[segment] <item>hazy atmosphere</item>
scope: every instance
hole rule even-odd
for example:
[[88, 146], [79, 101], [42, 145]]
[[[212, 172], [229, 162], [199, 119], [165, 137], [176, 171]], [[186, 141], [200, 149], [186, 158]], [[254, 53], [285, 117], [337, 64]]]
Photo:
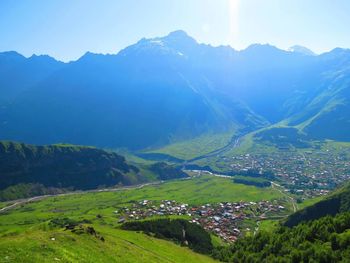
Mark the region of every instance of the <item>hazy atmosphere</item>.
[[267, 0], [263, 1], [257, 0], [151, 0], [109, 1], [80, 0], [72, 1], [66, 0], [36, 1], [16, 0], [3, 0], [0, 4], [0, 34], [1, 38], [0, 51], [14, 50], [28, 56], [35, 54], [47, 54], [64, 61], [75, 60], [88, 51], [96, 53], [116, 53], [120, 50], [144, 37], [151, 37], [160, 36], [179, 29], [184, 30], [197, 39], [201, 43], [207, 43], [213, 45], [229, 45], [236, 49], [243, 49], [253, 43], [269, 43], [283, 49], [287, 49], [294, 45], [303, 45], [318, 53], [328, 51], [336, 47], [350, 48], [350, 36], [348, 32], [350, 5], [349, 1], [343, 0], [311, 0], [307, 1], [299, 0]]
[[350, 254], [350, 1], [341, 0], [106, 0], [1, 0], [0, 5], [0, 262], [27, 263], [55, 262], [74, 263], [196, 263], [217, 262], [240, 263], [349, 263]]

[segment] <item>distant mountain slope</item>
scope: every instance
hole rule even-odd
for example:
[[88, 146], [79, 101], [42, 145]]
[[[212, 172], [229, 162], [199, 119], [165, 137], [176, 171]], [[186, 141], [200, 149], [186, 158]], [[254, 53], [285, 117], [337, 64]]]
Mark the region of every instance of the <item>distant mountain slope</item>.
[[297, 45], [295, 45], [291, 47], [288, 50], [288, 51], [293, 52], [299, 53], [305, 55], [309, 56], [313, 56], [316, 55], [313, 51], [303, 46]]
[[349, 140], [349, 103], [350, 51], [338, 48], [321, 55], [305, 55], [305, 48], [296, 47], [290, 52], [268, 45], [255, 44], [239, 52], [227, 46], [214, 47], [199, 43], [182, 31], [175, 31], [164, 37], [143, 39], [114, 55], [101, 55], [88, 52], [78, 60], [70, 63], [62, 63], [46, 56], [26, 58], [14, 52], [0, 53], [0, 91], [3, 95], [0, 100], [0, 123], [1, 139], [22, 141], [38, 144], [50, 144], [60, 142], [111, 148], [148, 149], [195, 138], [204, 134], [234, 131], [238, 134], [256, 130], [281, 121], [302, 130], [312, 138], [323, 139]]
[[[36, 195], [59, 192], [62, 190], [78, 190], [95, 189], [99, 187], [109, 187], [119, 185], [129, 185], [157, 180], [163, 180], [188, 177], [188, 175], [176, 168], [163, 163], [150, 166], [137, 167], [128, 163], [123, 157], [113, 152], [108, 152], [97, 148], [71, 145], [59, 145], [37, 146], [11, 142], [0, 142], [0, 200], [11, 199], [16, 199]], [[160, 172], [158, 167], [163, 167]], [[167, 171], [166, 177], [163, 171]]]
[[64, 63], [58, 61], [48, 56], [38, 56], [34, 55], [29, 58], [27, 58], [15, 52], [2, 52], [0, 55], [0, 106], [3, 106], [11, 102], [21, 95], [22, 92], [30, 88], [49, 76], [54, 72], [60, 69], [64, 66]]
[[[350, 116], [350, 64], [348, 65], [343, 65], [340, 70], [327, 72], [327, 75], [323, 77], [324, 83], [321, 92], [304, 107], [304, 109], [297, 114], [293, 115], [289, 120], [289, 124], [298, 126], [313, 138], [319, 139], [323, 139], [325, 138], [342, 141], [350, 141], [350, 135], [348, 131], [350, 130], [350, 120], [348, 116]], [[350, 50], [341, 57], [346, 59], [350, 62]]]
[[313, 205], [307, 207], [289, 216], [284, 224], [290, 227], [297, 225], [305, 221], [315, 220], [328, 215], [333, 216], [339, 213], [350, 212], [350, 184], [348, 183], [347, 185], [333, 193], [329, 196]]
[[[53, 143], [62, 141], [70, 143], [106, 147], [126, 147], [138, 149], [153, 145], [163, 145], [172, 140], [190, 138], [211, 131], [226, 131], [230, 129], [247, 129], [251, 130], [266, 124], [265, 120], [254, 113], [243, 103], [231, 99], [216, 90], [214, 84], [188, 61], [194, 51], [197, 56], [202, 50], [216, 53], [222, 51], [197, 44], [195, 40], [180, 32], [175, 32], [161, 39], [143, 39], [136, 44], [123, 50], [117, 55], [99, 55], [88, 53], [77, 61], [69, 64], [41, 82], [14, 101], [3, 114], [2, 123], [2, 138], [40, 144]], [[196, 56], [193, 60], [198, 61]]]

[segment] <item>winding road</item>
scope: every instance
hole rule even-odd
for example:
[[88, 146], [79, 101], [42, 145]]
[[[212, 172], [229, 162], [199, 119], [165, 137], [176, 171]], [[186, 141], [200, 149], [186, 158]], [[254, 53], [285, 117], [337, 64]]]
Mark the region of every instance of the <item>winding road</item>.
[[187, 162], [191, 162], [206, 158], [216, 156], [225, 152], [231, 149], [238, 147], [240, 144], [242, 136], [238, 137], [233, 137], [229, 143], [225, 146], [221, 148], [215, 150], [206, 154], [199, 156], [189, 160], [187, 160]]

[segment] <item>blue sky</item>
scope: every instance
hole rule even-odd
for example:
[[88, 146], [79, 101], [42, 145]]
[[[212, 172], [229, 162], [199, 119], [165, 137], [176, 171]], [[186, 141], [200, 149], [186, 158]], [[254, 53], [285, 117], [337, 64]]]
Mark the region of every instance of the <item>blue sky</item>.
[[124, 0], [0, 0], [0, 51], [15, 50], [27, 56], [34, 54], [48, 54], [58, 59], [66, 61], [77, 59], [87, 51], [99, 53], [116, 53], [121, 49], [136, 42], [143, 37], [163, 36], [174, 30], [181, 29], [186, 31], [200, 42], [215, 45], [230, 45], [237, 49], [242, 49], [253, 43], [268, 43], [285, 49], [295, 44], [303, 45], [318, 53], [338, 47], [350, 48], [350, 1], [346, 0]]

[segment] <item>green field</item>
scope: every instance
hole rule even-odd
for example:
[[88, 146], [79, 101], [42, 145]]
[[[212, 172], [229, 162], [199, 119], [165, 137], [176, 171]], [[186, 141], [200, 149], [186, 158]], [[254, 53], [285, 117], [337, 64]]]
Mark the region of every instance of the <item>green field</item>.
[[263, 231], [272, 232], [276, 229], [279, 224], [279, 221], [275, 220], [264, 220], [260, 222], [259, 227], [259, 231]]
[[155, 238], [139, 233], [131, 231], [125, 231], [107, 226], [97, 226], [94, 224], [95, 229], [104, 237], [105, 241], [103, 242], [93, 236], [86, 234], [79, 235], [59, 229], [47, 230], [41, 230], [39, 226], [17, 235], [2, 236], [0, 240], [0, 262], [87, 262], [186, 262], [214, 262], [214, 260], [206, 256], [195, 253], [186, 247], [182, 247], [171, 242]]
[[316, 197], [304, 200], [303, 202], [296, 204], [298, 205], [298, 209], [302, 209], [308, 206], [311, 206], [320, 201], [325, 198], [323, 197], [325, 196], [319, 196], [321, 197]]
[[[114, 213], [118, 208], [131, 205], [135, 201], [146, 199], [151, 200], [175, 200], [179, 202], [184, 202], [194, 205], [227, 201], [253, 201], [278, 199], [283, 198], [279, 192], [271, 188], [264, 189], [238, 184], [234, 184], [230, 178], [223, 178], [208, 176], [202, 176], [185, 180], [172, 181], [139, 189], [132, 189], [110, 192], [78, 193], [62, 196], [47, 198], [43, 200], [19, 206], [0, 215], [0, 262], [51, 262], [55, 261], [68, 262], [82, 261], [87, 262], [119, 262], [122, 258], [124, 262], [212, 262], [210, 258], [195, 253], [187, 248], [179, 246], [168, 241], [159, 240], [140, 233], [120, 230], [117, 222], [118, 218]], [[89, 220], [91, 225], [105, 238], [105, 243], [87, 234], [78, 235], [60, 229], [48, 227], [48, 222], [55, 218], [68, 218], [76, 220]], [[56, 240], [51, 240], [52, 236]], [[217, 244], [218, 240], [214, 240]]]
[[209, 176], [203, 176], [185, 180], [178, 180], [164, 183], [157, 185], [147, 186], [140, 189], [127, 189], [119, 191], [109, 192], [79, 193], [57, 197], [51, 197], [41, 201], [27, 204], [12, 210], [6, 214], [2, 214], [0, 218], [0, 235], [9, 230], [13, 230], [13, 227], [18, 228], [24, 228], [28, 225], [44, 222], [50, 219], [60, 216], [81, 219], [95, 219], [97, 214], [101, 214], [109, 223], [113, 223], [116, 219], [113, 213], [118, 207], [130, 205], [132, 202], [146, 199], [151, 200], [174, 200], [192, 205], [197, 205], [209, 203], [247, 201], [273, 200], [283, 198], [283, 194], [272, 188], [260, 188], [233, 183], [232, 179]]
[[188, 160], [208, 153], [223, 147], [227, 145], [230, 141], [235, 132], [226, 132], [228, 133], [214, 134], [206, 134], [193, 139], [174, 143], [166, 146], [162, 148], [149, 151], [146, 153], [158, 153], [170, 155], [179, 159]]

